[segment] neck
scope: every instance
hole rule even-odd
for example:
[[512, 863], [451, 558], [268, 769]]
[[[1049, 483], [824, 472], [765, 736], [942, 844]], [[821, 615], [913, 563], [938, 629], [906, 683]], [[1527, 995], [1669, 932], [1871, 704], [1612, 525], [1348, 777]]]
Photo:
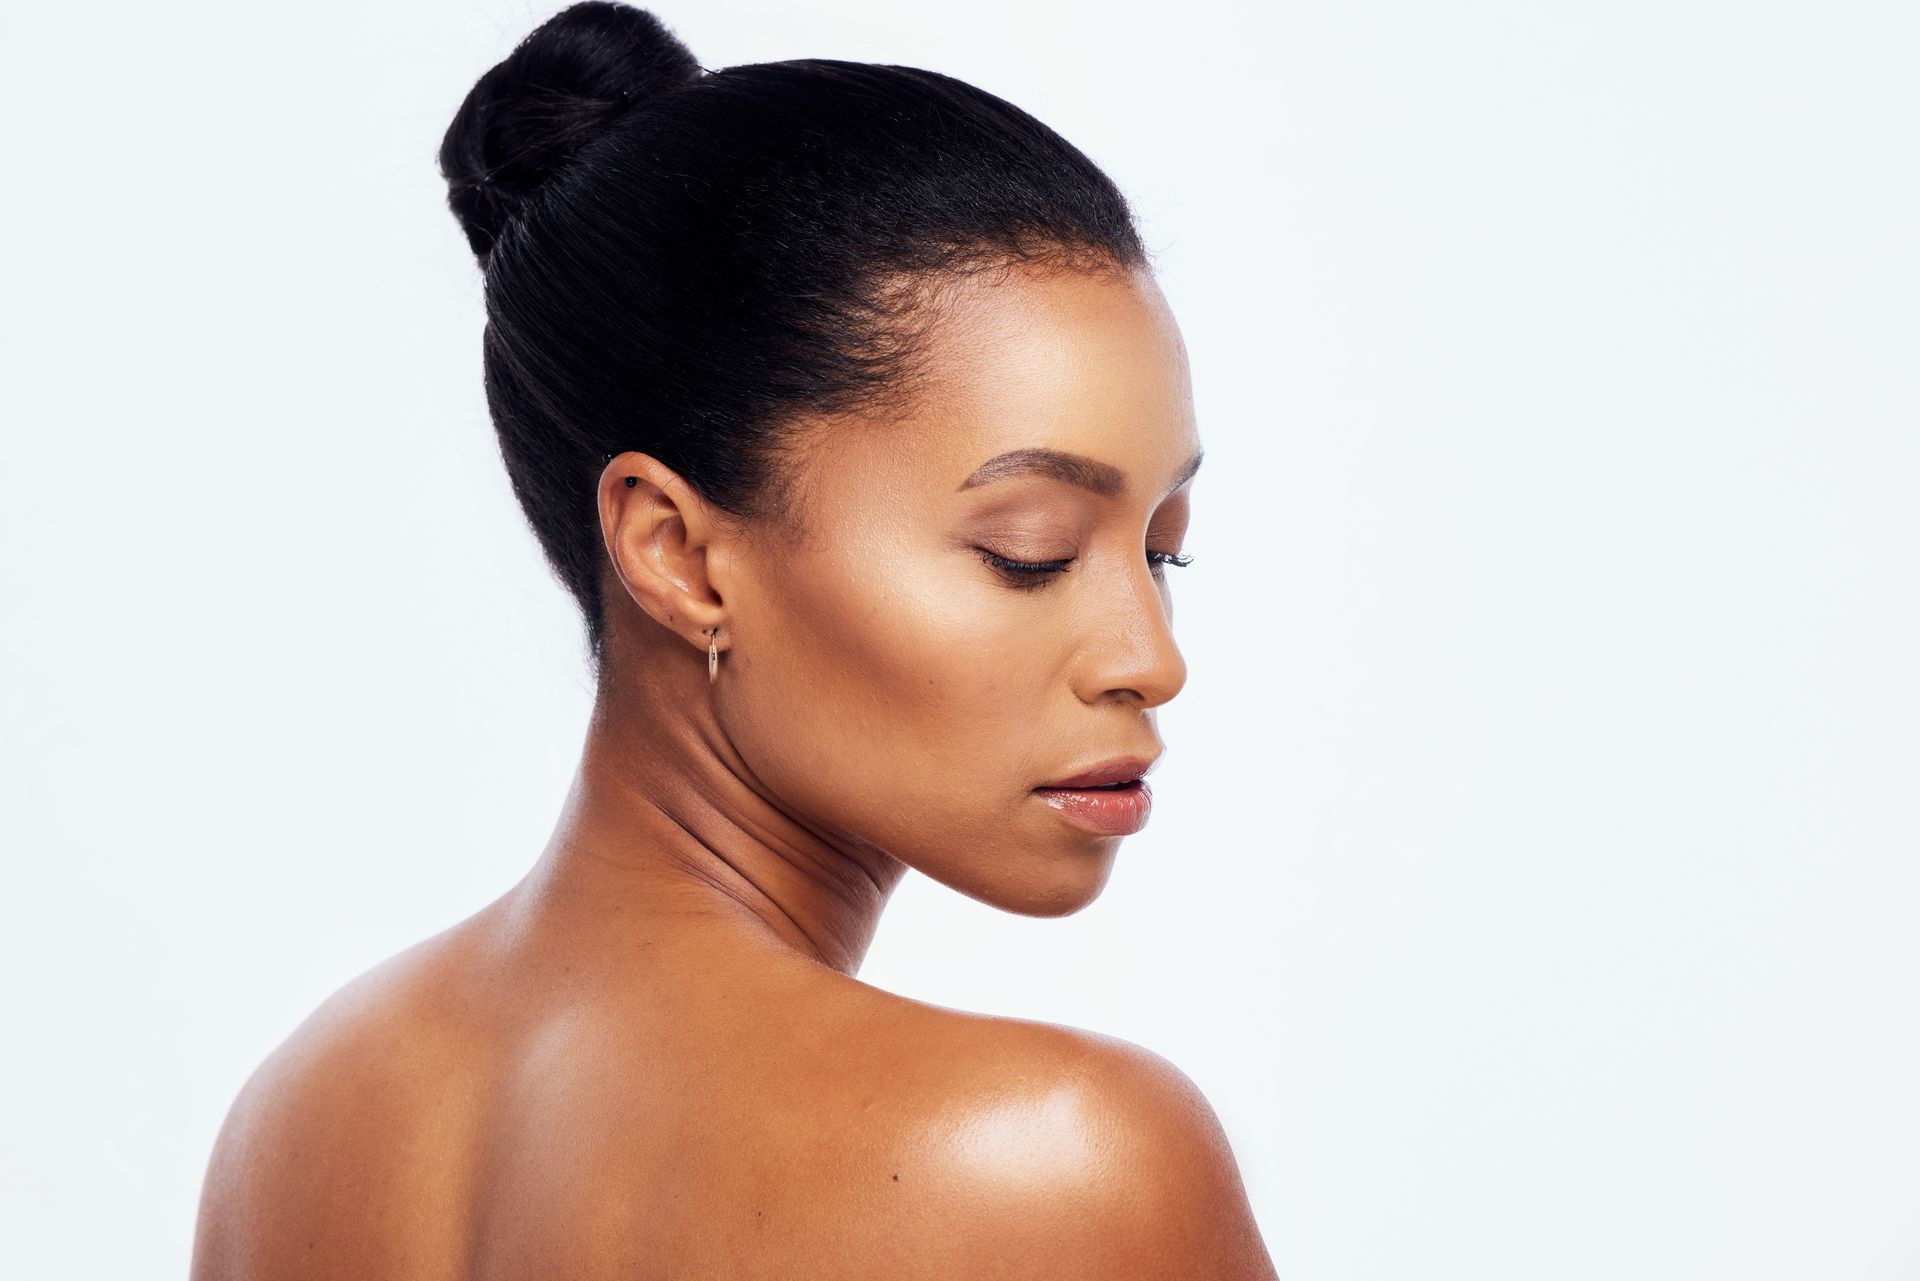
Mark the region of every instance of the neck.
[[[646, 932], [668, 917], [697, 929], [756, 934], [850, 977], [857, 972], [904, 865], [882, 851], [814, 831], [769, 800], [714, 719], [710, 700], [685, 698], [682, 664], [669, 662], [654, 670], [654, 681], [678, 691], [673, 701], [652, 697], [644, 686], [602, 684], [581, 759], [556, 828], [535, 867], [513, 893], [520, 908], [578, 938], [592, 939], [600, 932]], [[706, 686], [703, 654], [697, 679]]]

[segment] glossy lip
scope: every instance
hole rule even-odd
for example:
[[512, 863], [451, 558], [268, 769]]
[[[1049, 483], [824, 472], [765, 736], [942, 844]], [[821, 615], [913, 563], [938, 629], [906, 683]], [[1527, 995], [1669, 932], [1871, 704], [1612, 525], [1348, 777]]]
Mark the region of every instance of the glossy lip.
[[1145, 779], [1136, 777], [1129, 785], [1108, 789], [1090, 786], [1075, 788], [1035, 788], [1033, 794], [1072, 824], [1100, 836], [1122, 837], [1136, 833], [1144, 827], [1151, 812], [1152, 793]]
[[1159, 761], [1157, 757], [1124, 757], [1112, 759], [1062, 780], [1040, 786], [1033, 790], [1055, 790], [1092, 787], [1124, 782], [1143, 777]]

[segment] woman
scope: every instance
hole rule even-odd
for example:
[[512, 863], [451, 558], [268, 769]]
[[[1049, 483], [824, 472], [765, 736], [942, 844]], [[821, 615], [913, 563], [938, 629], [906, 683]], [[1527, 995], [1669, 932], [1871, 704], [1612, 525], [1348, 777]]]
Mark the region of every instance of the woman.
[[332, 996], [252, 1075], [221, 1130], [206, 1178], [194, 1251], [194, 1278], [810, 1277], [1261, 1278], [1274, 1276], [1220, 1123], [1191, 1082], [1162, 1058], [1124, 1041], [1062, 1026], [966, 1013], [884, 993], [854, 978], [888, 897], [908, 868], [1017, 914], [1059, 917], [1089, 904], [1148, 809], [1145, 775], [1163, 752], [1153, 718], [1186, 679], [1168, 617], [1199, 448], [1183, 347], [1119, 192], [1080, 152], [1011, 104], [923, 69], [814, 59], [707, 70], [648, 12], [588, 2], [558, 13], [482, 77], [457, 112], [439, 155], [453, 207], [485, 271], [487, 396], [514, 489], [556, 572], [580, 603], [598, 685], [582, 762], [551, 841], [526, 879], [471, 918], [385, 962]]

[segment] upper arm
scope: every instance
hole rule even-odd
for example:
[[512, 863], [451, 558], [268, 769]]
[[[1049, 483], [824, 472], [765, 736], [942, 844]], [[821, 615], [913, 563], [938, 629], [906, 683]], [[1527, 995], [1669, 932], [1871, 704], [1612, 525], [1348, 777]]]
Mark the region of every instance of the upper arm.
[[1192, 1080], [1165, 1058], [1123, 1040], [1063, 1029], [1069, 1035], [1049, 1037], [1044, 1058], [1020, 1088], [1005, 1091], [953, 1132], [952, 1155], [980, 1254], [974, 1261], [991, 1275], [1120, 1281], [1207, 1278], [1211, 1281], [1274, 1281], [1277, 1275], [1258, 1231], [1233, 1151], [1216, 1113]]

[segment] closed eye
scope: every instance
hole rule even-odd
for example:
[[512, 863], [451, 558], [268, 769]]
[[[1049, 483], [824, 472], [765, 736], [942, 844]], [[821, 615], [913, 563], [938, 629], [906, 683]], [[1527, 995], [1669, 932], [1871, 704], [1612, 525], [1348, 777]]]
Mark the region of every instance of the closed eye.
[[[1066, 572], [1074, 557], [1042, 562], [1025, 562], [1002, 556], [987, 549], [979, 548], [983, 560], [1016, 588], [1030, 590], [1046, 585], [1049, 576]], [[1156, 577], [1162, 576], [1161, 571], [1163, 566], [1186, 567], [1193, 559], [1190, 554], [1169, 553], [1148, 549], [1145, 553]]]
[[1044, 585], [1048, 575], [1065, 572], [1073, 558], [1042, 562], [1024, 562], [1001, 556], [987, 549], [981, 548], [983, 561], [995, 569], [1015, 587], [1023, 589], [1033, 589]]

